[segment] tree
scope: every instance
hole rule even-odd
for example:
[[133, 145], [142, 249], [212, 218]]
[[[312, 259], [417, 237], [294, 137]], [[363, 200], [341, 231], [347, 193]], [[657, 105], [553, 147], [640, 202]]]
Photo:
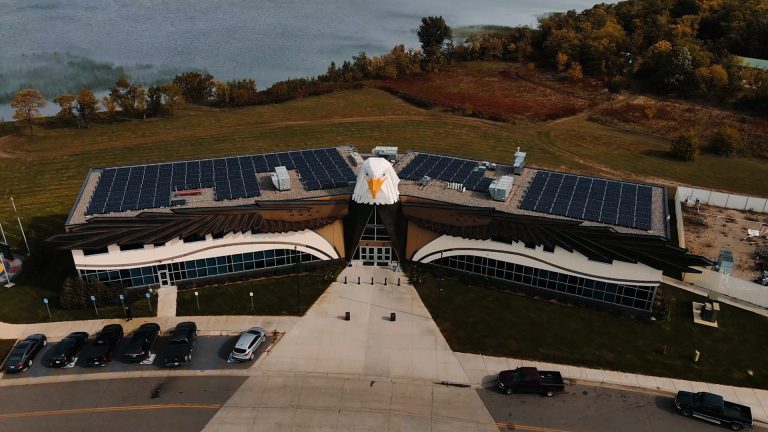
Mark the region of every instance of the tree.
[[107, 113], [112, 114], [117, 110], [117, 105], [115, 101], [108, 95], [107, 95], [102, 98], [101, 102], [103, 106]]
[[691, 130], [684, 131], [673, 140], [670, 149], [670, 154], [677, 159], [684, 161], [693, 161], [699, 149], [699, 140], [696, 134]]
[[41, 116], [40, 109], [48, 105], [43, 95], [36, 89], [27, 88], [17, 92], [10, 104], [15, 111], [13, 115], [14, 119], [21, 122], [26, 122], [28, 126], [31, 135], [33, 135], [33, 124], [36, 118]]
[[576, 81], [583, 79], [583, 73], [581, 65], [578, 62], [572, 61], [567, 72], [569, 80]]
[[94, 113], [98, 112], [98, 105], [99, 101], [96, 97], [91, 89], [87, 88], [83, 88], [78, 94], [74, 108], [77, 114], [79, 121], [79, 125], [86, 128], [89, 127], [89, 123]]
[[716, 64], [696, 69], [694, 73], [698, 88], [698, 93], [704, 96], [720, 96], [729, 83], [729, 76], [726, 70], [722, 65]]
[[121, 76], [111, 88], [109, 96], [112, 101], [120, 108], [123, 113], [130, 115], [139, 115], [145, 117], [148, 105], [147, 97], [147, 93], [142, 84], [129, 82], [125, 76]]
[[171, 114], [177, 109], [184, 105], [185, 100], [182, 92], [180, 87], [173, 83], [166, 83], [161, 86], [161, 90], [163, 95], [164, 105], [167, 111]]
[[73, 119], [77, 119], [74, 110], [74, 105], [76, 97], [70, 93], [65, 93], [65, 94], [58, 96], [52, 100], [55, 104], [59, 105], [60, 109], [56, 116], [61, 119], [67, 122]]
[[441, 62], [446, 52], [450, 49], [452, 38], [452, 33], [451, 29], [445, 22], [442, 16], [432, 17], [423, 17], [417, 34], [422, 47], [425, 61], [432, 64]]
[[565, 70], [567, 66], [569, 58], [568, 55], [562, 52], [558, 52], [556, 56], [556, 60], [557, 68], [558, 72], [561, 72]]
[[61, 307], [65, 309], [79, 309], [87, 306], [87, 296], [85, 282], [79, 277], [67, 277], [64, 281], [59, 299]]
[[710, 149], [712, 152], [726, 157], [735, 155], [741, 153], [743, 150], [743, 139], [739, 131], [731, 127], [726, 126], [719, 129], [712, 138], [710, 142]]
[[204, 104], [208, 102], [213, 95], [214, 87], [214, 81], [213, 76], [207, 73], [194, 72], [183, 73], [174, 77], [173, 84], [177, 85], [180, 89], [181, 93], [187, 101], [197, 104]]

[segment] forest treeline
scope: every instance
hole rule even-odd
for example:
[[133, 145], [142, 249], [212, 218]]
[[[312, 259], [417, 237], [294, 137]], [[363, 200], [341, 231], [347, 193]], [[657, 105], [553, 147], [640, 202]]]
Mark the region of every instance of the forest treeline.
[[[144, 88], [143, 84], [120, 77], [100, 104], [107, 112], [143, 118], [170, 113], [183, 102], [222, 107], [270, 104], [362, 86], [366, 80], [391, 80], [420, 73], [440, 70], [458, 62], [485, 60], [521, 62], [556, 69], [566, 79], [579, 80], [586, 76], [601, 81], [611, 92], [626, 89], [689, 98], [696, 98], [768, 116], [768, 71], [744, 67], [738, 55], [768, 59], [768, 3], [764, 0], [627, 0], [612, 4], [599, 4], [582, 12], [572, 11], [552, 14], [539, 18], [537, 27], [520, 26], [483, 32], [457, 41], [442, 17], [423, 17], [418, 32], [421, 49], [407, 49], [400, 44], [384, 55], [370, 57], [365, 51], [339, 64], [332, 62], [324, 73], [314, 77], [282, 80], [260, 91], [253, 79], [221, 81], [207, 73], [194, 71], [178, 74], [171, 82]], [[61, 106], [60, 118], [86, 128], [94, 100], [84, 88], [79, 95], [64, 94], [53, 100]], [[35, 106], [47, 103], [41, 95], [28, 94], [34, 89], [24, 89], [22, 100], [15, 100], [16, 118], [32, 129]]]

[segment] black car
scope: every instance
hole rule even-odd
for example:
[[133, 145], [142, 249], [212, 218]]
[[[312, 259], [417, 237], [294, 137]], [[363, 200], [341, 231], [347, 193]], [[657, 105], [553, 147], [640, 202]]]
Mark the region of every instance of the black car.
[[160, 330], [160, 326], [155, 323], [144, 323], [135, 331], [130, 340], [122, 355], [125, 361], [140, 362], [148, 358], [151, 353], [151, 349], [159, 334]]
[[32, 366], [34, 357], [40, 352], [43, 347], [47, 345], [47, 339], [45, 335], [41, 334], [33, 334], [22, 340], [17, 343], [8, 356], [5, 363], [5, 371], [9, 373], [25, 371]]
[[54, 368], [58, 367], [62, 367], [73, 364], [77, 359], [77, 355], [80, 350], [85, 344], [89, 336], [87, 332], [73, 332], [54, 346], [50, 353], [49, 360], [49, 366]]
[[165, 356], [164, 363], [166, 367], [173, 367], [188, 364], [191, 360], [193, 351], [197, 336], [197, 325], [193, 322], [183, 322], [178, 324], [171, 334], [168, 350]]
[[119, 343], [123, 338], [124, 334], [122, 326], [118, 324], [111, 324], [104, 327], [98, 334], [96, 338], [92, 341], [84, 355], [85, 355], [88, 366], [105, 366], [111, 360], [113, 352]]

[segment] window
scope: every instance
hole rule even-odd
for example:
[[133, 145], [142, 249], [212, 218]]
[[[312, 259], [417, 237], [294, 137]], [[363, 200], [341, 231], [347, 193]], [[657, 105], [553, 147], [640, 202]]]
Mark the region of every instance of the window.
[[[584, 298], [647, 311], [651, 310], [652, 304], [651, 299], [655, 291], [656, 286], [641, 286], [623, 285], [586, 278], [575, 275], [530, 267], [472, 255], [464, 255], [441, 258], [432, 263], [465, 272], [507, 280], [576, 297]], [[360, 259], [366, 259], [369, 254], [368, 248], [360, 247]]]
[[123, 251], [136, 250], [140, 249], [144, 249], [144, 245], [140, 243], [137, 243], [133, 244], [119, 245], [120, 250]]
[[212, 236], [213, 239], [220, 239], [224, 238], [225, 234], [223, 233], [214, 233]]

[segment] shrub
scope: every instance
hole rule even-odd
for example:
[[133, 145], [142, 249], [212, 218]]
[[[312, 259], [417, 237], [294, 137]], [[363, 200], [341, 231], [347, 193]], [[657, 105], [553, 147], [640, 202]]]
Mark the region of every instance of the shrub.
[[699, 140], [695, 133], [691, 130], [686, 130], [676, 137], [672, 142], [670, 149], [670, 153], [677, 159], [684, 161], [693, 161], [699, 149]]
[[719, 129], [711, 139], [709, 148], [711, 152], [724, 156], [732, 156], [743, 152], [743, 139], [739, 131], [731, 127], [726, 126]]

